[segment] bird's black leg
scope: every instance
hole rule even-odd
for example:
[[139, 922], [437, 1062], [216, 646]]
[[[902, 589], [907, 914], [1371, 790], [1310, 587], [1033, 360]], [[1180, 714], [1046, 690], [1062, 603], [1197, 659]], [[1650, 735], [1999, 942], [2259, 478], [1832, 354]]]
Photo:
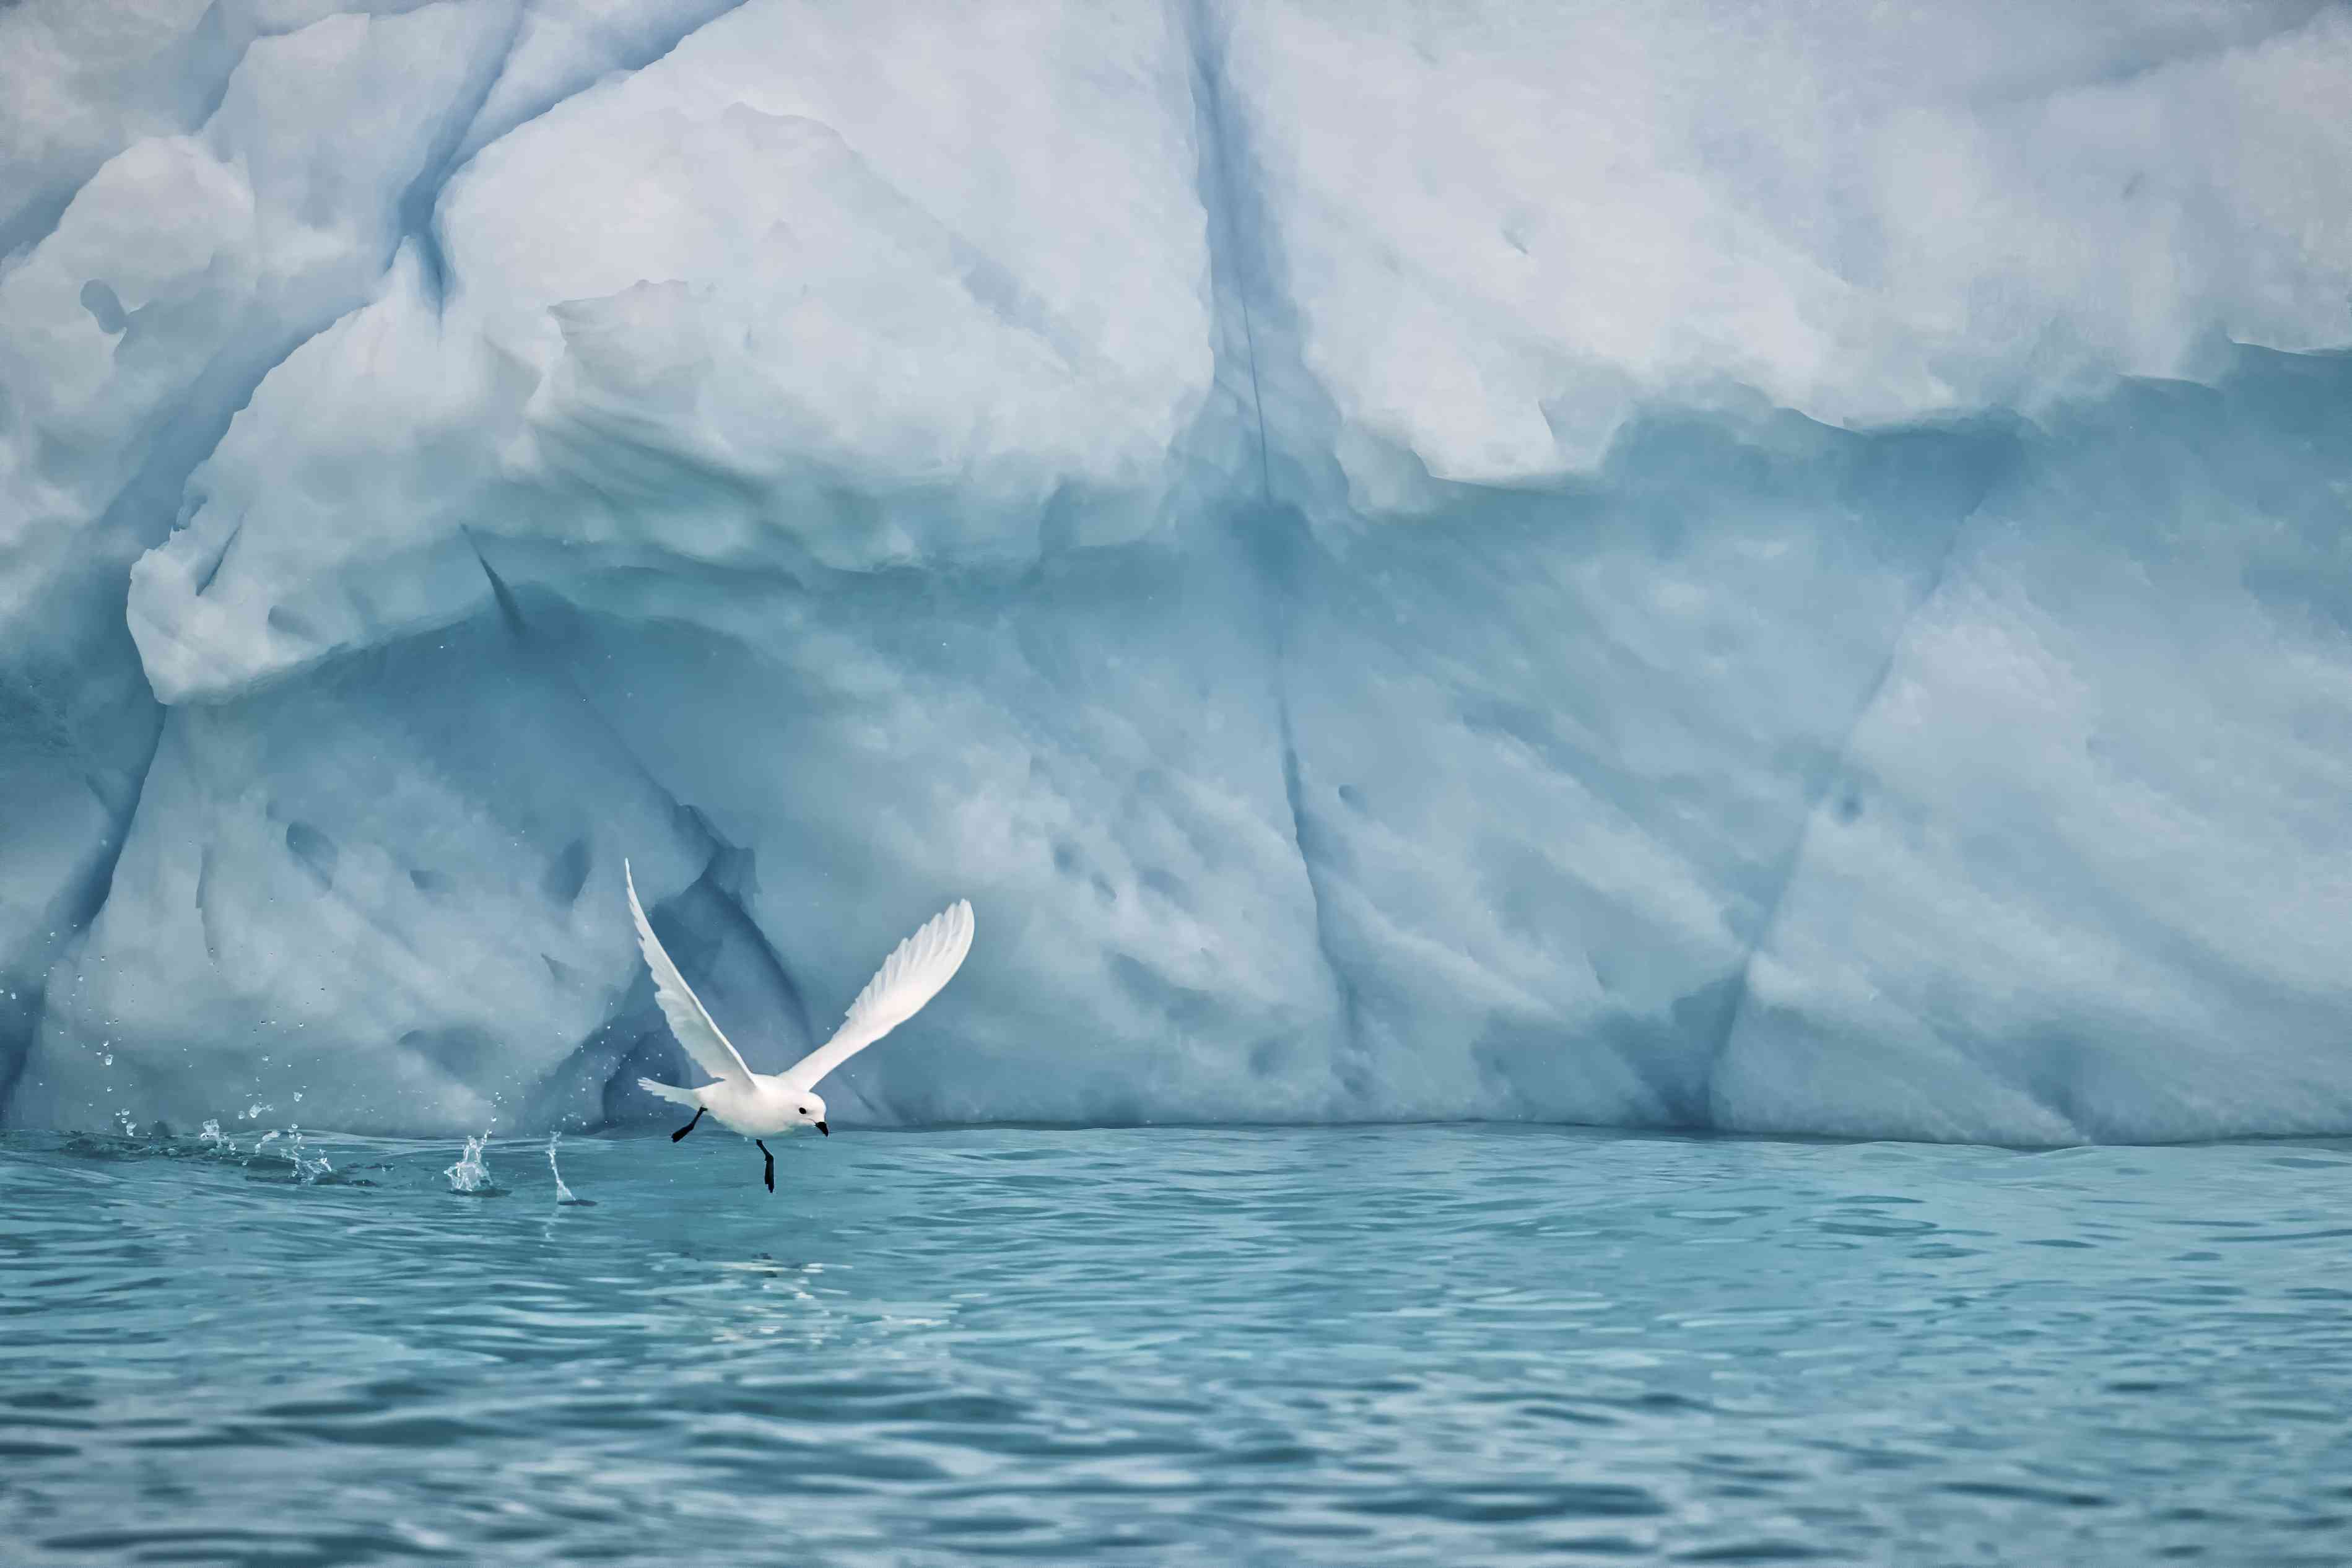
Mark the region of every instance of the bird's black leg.
[[673, 1132], [671, 1136], [673, 1142], [681, 1140], [690, 1132], [699, 1121], [707, 1108], [698, 1108], [694, 1116], [686, 1126]]
[[772, 1194], [774, 1190], [773, 1165], [773, 1154], [767, 1150], [763, 1141], [755, 1139], [755, 1142], [761, 1152], [765, 1160], [764, 1179], [767, 1189]]

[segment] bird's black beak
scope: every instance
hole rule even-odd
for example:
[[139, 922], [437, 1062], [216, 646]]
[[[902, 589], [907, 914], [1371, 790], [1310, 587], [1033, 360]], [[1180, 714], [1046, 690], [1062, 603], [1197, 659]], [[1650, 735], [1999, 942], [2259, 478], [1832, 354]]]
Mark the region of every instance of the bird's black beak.
[[829, 1137], [829, 1129], [825, 1121], [820, 1120], [814, 1123], [816, 1129], [820, 1133]]

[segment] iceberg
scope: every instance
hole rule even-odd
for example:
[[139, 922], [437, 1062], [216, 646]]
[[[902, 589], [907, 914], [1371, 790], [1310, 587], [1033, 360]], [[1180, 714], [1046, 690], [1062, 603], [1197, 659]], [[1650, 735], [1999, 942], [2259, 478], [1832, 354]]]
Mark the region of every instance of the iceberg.
[[619, 891], [627, 855], [664, 942], [759, 1070], [821, 1038], [897, 932], [968, 893], [982, 933], [955, 992], [827, 1089], [843, 1121], [1512, 1119], [2037, 1144], [2352, 1130], [2352, 13], [2318, 3], [1946, 8], [1265, 4], [883, 5], [602, 0], [462, 5], [23, 1], [0, 33], [0, 1120], [37, 1127], [205, 1118], [300, 1090], [306, 1125], [436, 1136], [594, 1126], [657, 1115], [634, 1080], [674, 1069]]

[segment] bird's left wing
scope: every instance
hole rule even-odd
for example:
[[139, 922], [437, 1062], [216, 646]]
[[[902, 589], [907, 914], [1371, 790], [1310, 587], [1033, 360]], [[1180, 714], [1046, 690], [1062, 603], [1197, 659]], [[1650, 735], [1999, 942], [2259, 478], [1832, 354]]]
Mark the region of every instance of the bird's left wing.
[[708, 1014], [656, 936], [639, 901], [628, 863], [625, 859], [625, 882], [641, 950], [656, 984], [658, 1002], [675, 1037], [695, 1062], [714, 1079], [751, 1088], [752, 1076], [745, 1062]]
[[890, 955], [854, 1003], [841, 1026], [826, 1043], [787, 1069], [782, 1076], [798, 1089], [811, 1089], [845, 1061], [916, 1014], [949, 983], [969, 953], [974, 932], [974, 917], [969, 901], [960, 900], [904, 941]]

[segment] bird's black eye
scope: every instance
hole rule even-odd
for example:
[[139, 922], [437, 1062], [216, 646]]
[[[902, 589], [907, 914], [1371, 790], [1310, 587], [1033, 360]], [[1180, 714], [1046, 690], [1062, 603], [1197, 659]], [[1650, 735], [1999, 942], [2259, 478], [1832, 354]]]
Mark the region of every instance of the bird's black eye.
[[796, 1109], [799, 1114], [807, 1114], [807, 1108], [803, 1106]]

